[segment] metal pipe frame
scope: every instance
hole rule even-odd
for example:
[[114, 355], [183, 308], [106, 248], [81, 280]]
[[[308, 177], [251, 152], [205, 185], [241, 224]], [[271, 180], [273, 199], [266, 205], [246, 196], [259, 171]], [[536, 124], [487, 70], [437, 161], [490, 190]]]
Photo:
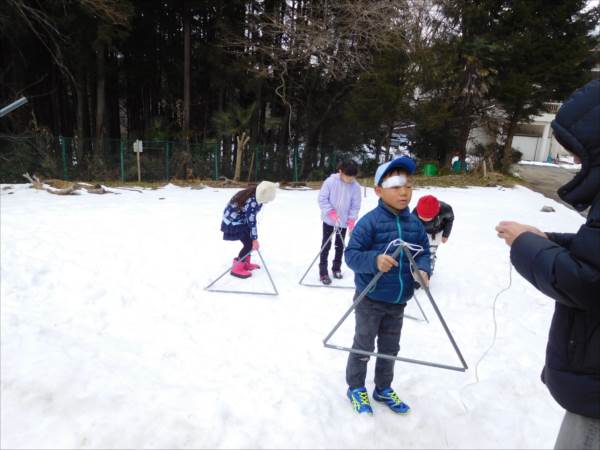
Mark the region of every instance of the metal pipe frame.
[[[240, 291], [227, 290], [217, 289], [210, 289], [211, 287], [227, 274], [231, 271], [231, 268], [226, 269], [220, 276], [204, 288], [206, 290], [210, 292], [228, 293], [235, 294], [267, 295], [268, 296], [278, 296], [279, 294], [275, 284], [268, 269], [259, 249], [255, 250], [258, 254], [262, 264], [261, 268], [264, 268], [267, 274], [272, 286], [274, 290], [274, 293], [264, 292]], [[252, 253], [252, 250], [242, 257], [243, 260]]]
[[384, 272], [379, 271], [359, 295], [353, 303], [323, 341], [323, 345], [328, 348], [345, 351], [361, 355], [398, 361], [450, 370], [464, 372], [469, 369], [447, 325], [424, 280], [419, 271], [415, 261], [406, 244], [403, 244], [398, 246], [391, 256], [396, 260], [406, 246], [406, 254], [410, 263], [413, 267], [419, 282], [425, 291], [456, 353], [462, 364], [462, 367], [454, 366], [433, 362], [383, 354], [329, 344], [328, 342], [350, 314], [365, 297], [370, 290], [377, 282]]
[[[340, 289], [356, 289], [352, 286], [339, 286], [318, 284], [304, 283], [303, 282], [305, 278], [319, 257], [322, 253], [324, 249], [330, 242], [333, 238], [335, 234], [339, 234], [342, 238], [340, 229], [336, 224], [333, 231], [325, 243], [315, 257], [307, 269], [302, 277], [299, 281], [299, 284], [304, 286], [311, 287], [329, 288]], [[345, 250], [346, 246], [345, 245], [344, 239], [342, 239], [342, 244]]]

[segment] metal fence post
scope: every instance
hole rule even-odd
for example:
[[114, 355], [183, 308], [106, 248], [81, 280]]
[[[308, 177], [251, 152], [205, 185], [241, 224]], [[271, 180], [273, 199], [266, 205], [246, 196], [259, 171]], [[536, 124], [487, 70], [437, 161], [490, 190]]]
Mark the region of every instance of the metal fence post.
[[256, 144], [255, 147], [255, 181], [258, 181], [259, 173], [260, 153], [260, 144]]
[[66, 180], [68, 179], [66, 155], [66, 142], [64, 137], [63, 136], [59, 136], [59, 141], [61, 149], [61, 153], [63, 172], [63, 179]]
[[169, 162], [170, 158], [170, 152], [171, 142], [166, 141], [165, 146], [165, 169], [166, 179], [168, 182], [169, 178], [169, 172], [170, 166]]
[[335, 148], [334, 148], [332, 152], [332, 164], [331, 171], [334, 172], [336, 171], [337, 165], [337, 156]]
[[298, 180], [298, 149], [296, 146], [294, 149], [294, 181], [297, 182]]
[[125, 142], [121, 139], [120, 142], [120, 170], [121, 180], [125, 182], [125, 171], [124, 162], [126, 146], [127, 143]]
[[214, 178], [216, 181], [219, 177], [219, 143], [216, 143], [214, 149]]

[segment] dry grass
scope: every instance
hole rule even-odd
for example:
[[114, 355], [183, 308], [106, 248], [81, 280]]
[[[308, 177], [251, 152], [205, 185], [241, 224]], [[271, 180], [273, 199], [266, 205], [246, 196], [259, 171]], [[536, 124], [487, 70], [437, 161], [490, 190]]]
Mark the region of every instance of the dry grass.
[[[420, 175], [414, 176], [415, 185], [419, 187], [457, 187], [466, 188], [472, 186], [495, 187], [493, 186], [513, 187], [517, 184], [528, 185], [523, 180], [492, 171], [485, 178], [479, 174], [454, 174], [431, 177]], [[236, 182], [220, 180], [204, 179], [182, 180], [173, 179], [168, 182], [181, 187], [191, 187], [198, 186], [244, 188], [256, 182]], [[149, 189], [160, 189], [169, 183], [164, 181], [150, 182], [129, 181], [125, 182], [114, 180], [110, 181], [87, 181], [92, 184], [101, 184], [110, 187], [127, 187], [132, 188], [137, 187]], [[320, 189], [322, 181], [293, 182], [279, 181], [282, 187], [306, 186], [315, 189]], [[67, 187], [71, 182], [60, 180], [47, 180], [52, 181], [51, 185], [57, 188]], [[358, 180], [361, 185], [370, 187], [373, 183], [373, 178], [362, 178]]]
[[[495, 172], [491, 172], [485, 177], [478, 174], [457, 174], [437, 176], [432, 177], [428, 176], [418, 175], [413, 176], [414, 184], [418, 187], [456, 187], [465, 188], [474, 186], [491, 187], [499, 186], [508, 187], [513, 187], [517, 184], [524, 184], [522, 181], [514, 177]], [[362, 185], [372, 186], [373, 182], [372, 178], [360, 179]]]

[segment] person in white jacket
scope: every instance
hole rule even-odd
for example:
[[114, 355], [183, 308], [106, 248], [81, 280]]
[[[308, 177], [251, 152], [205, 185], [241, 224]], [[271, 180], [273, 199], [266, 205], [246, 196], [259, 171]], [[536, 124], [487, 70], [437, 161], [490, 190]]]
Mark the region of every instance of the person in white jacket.
[[353, 229], [357, 219], [361, 204], [360, 184], [355, 180], [359, 169], [354, 161], [349, 160], [341, 162], [338, 166], [338, 172], [329, 176], [324, 182], [320, 191], [318, 200], [321, 211], [321, 216], [323, 223], [322, 245], [323, 249], [320, 255], [319, 274], [321, 282], [328, 286], [332, 281], [328, 273], [328, 257], [331, 246], [331, 241], [327, 242], [334, 230], [339, 230], [335, 237], [335, 254], [332, 266], [332, 271], [334, 278], [339, 279], [343, 278], [341, 271], [341, 265], [343, 254], [346, 231]]

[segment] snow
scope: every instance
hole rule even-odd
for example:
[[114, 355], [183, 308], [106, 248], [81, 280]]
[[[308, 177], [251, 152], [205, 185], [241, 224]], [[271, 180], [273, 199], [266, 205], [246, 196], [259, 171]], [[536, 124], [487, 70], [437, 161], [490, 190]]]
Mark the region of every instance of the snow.
[[567, 161], [563, 161], [562, 158], [559, 164], [534, 161], [525, 161], [523, 160], [519, 161], [519, 164], [524, 165], [533, 165], [551, 167], [561, 167], [568, 170], [579, 171], [581, 168], [581, 164], [577, 164]]
[[[562, 205], [525, 188], [448, 188], [416, 189], [411, 205], [422, 195], [433, 194], [452, 205], [457, 217], [450, 241], [440, 248], [431, 290], [469, 366], [466, 373], [398, 362], [393, 386], [413, 411], [402, 417], [375, 403], [373, 417], [356, 416], [345, 396], [345, 352], [324, 348], [321, 342], [351, 304], [352, 290], [299, 286], [298, 281], [320, 248], [321, 232], [316, 191], [279, 190], [275, 201], [265, 206], [258, 217], [261, 252], [279, 292], [279, 296], [213, 293], [202, 289], [226, 269], [240, 245], [222, 241], [219, 229], [221, 211], [235, 190], [210, 188], [195, 190], [170, 185], [158, 190], [120, 191], [120, 195], [57, 196], [20, 185], [0, 186], [1, 402], [0, 447], [6, 448], [552, 448], [563, 413], [539, 379], [553, 304], [513, 271], [511, 288], [496, 300], [497, 339], [474, 373], [477, 363], [493, 341], [493, 299], [509, 282], [509, 248], [495, 235], [494, 226], [502, 219], [518, 220], [551, 231], [575, 231], [584, 219]], [[432, 323], [405, 319], [399, 356], [460, 365], [425, 295], [417, 297]], [[247, 281], [226, 277], [214, 287], [249, 290], [271, 289], [263, 268]], [[354, 320], [351, 315], [330, 342], [338, 345], [351, 346]], [[376, 197], [369, 187], [360, 214], [376, 206]], [[367, 388], [372, 392], [374, 360], [370, 361]], [[351, 286], [351, 273], [344, 267], [346, 278], [337, 284]], [[553, 205], [556, 213], [540, 213], [542, 205]], [[420, 316], [413, 301], [406, 312]], [[316, 282], [316, 266], [305, 281]]]

